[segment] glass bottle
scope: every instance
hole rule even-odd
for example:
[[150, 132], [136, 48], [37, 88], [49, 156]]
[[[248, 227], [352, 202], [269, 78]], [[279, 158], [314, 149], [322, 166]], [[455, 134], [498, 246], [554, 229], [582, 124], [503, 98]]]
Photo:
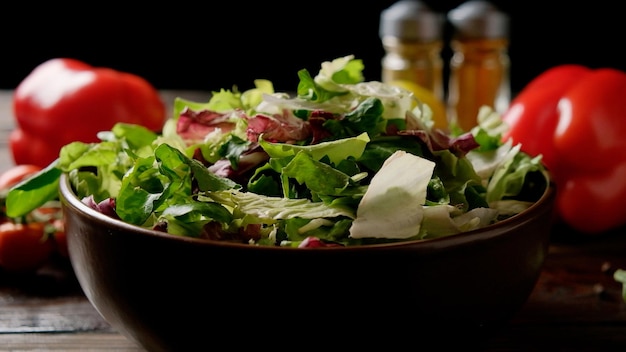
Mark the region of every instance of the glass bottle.
[[385, 51], [385, 55], [382, 60], [382, 81], [386, 83], [401, 80], [413, 82], [430, 91], [442, 102], [444, 97], [442, 72], [443, 64], [441, 56], [443, 27], [445, 22], [445, 17], [441, 14], [434, 12], [423, 2], [415, 0], [400, 0], [381, 12], [379, 34]]
[[453, 51], [450, 63], [450, 72], [447, 101], [448, 109], [448, 116], [451, 126], [456, 126], [465, 131], [471, 130], [477, 123], [477, 115], [481, 106], [486, 105], [501, 113], [507, 108], [510, 102], [510, 59], [508, 54], [509, 40], [509, 20], [508, 16], [494, 7], [491, 3], [481, 0], [471, 0], [462, 4], [448, 13], [448, 19], [454, 31], [450, 45]]

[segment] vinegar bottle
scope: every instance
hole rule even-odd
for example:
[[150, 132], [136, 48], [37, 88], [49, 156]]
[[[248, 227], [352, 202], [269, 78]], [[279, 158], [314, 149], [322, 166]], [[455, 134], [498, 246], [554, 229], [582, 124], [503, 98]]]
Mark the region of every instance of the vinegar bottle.
[[385, 52], [382, 62], [382, 82], [389, 83], [396, 81], [408, 81], [416, 84], [430, 91], [439, 99], [444, 100], [442, 71], [443, 65], [441, 56], [443, 27], [445, 22], [445, 17], [441, 14], [434, 12], [423, 2], [415, 0], [400, 0], [381, 13], [379, 32]]
[[448, 19], [454, 31], [450, 45], [453, 51], [450, 63], [450, 72], [447, 101], [450, 124], [463, 130], [468, 131], [477, 124], [477, 115], [480, 107], [486, 105], [501, 113], [507, 108], [510, 102], [510, 81], [509, 77], [510, 61], [508, 54], [509, 38], [509, 19], [507, 15], [497, 10], [491, 3], [481, 0], [472, 0], [462, 4], [448, 13]]

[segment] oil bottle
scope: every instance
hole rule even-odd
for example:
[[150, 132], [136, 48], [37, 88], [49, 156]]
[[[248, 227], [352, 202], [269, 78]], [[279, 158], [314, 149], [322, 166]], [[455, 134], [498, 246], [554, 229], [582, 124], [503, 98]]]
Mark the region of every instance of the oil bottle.
[[447, 18], [453, 30], [451, 42], [452, 54], [450, 61], [450, 72], [447, 96], [447, 114], [451, 126], [455, 126], [464, 131], [468, 131], [476, 125], [478, 111], [481, 106], [486, 105], [501, 113], [507, 108], [510, 102], [510, 59], [508, 54], [509, 40], [509, 17], [487, 1], [481, 0], [470, 0], [448, 12]]
[[382, 81], [386, 83], [397, 81], [407, 81], [415, 83], [431, 92], [434, 96], [444, 102], [443, 77], [443, 64], [441, 54], [443, 46], [443, 32], [445, 21], [445, 15], [433, 11], [424, 2], [416, 0], [400, 0], [381, 12], [379, 34], [385, 51], [385, 55], [382, 60]]

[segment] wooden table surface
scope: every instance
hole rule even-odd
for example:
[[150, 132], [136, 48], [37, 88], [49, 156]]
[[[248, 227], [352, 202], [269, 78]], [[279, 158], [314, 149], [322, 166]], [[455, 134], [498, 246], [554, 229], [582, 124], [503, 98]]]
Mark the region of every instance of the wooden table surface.
[[[528, 351], [626, 351], [626, 305], [622, 298], [622, 286], [612, 278], [616, 268], [626, 268], [626, 228], [595, 236], [584, 236], [560, 227], [555, 227], [548, 257], [538, 283], [525, 305], [510, 321], [495, 332], [479, 349], [483, 351], [521, 350]], [[0, 271], [0, 351], [144, 351], [140, 347], [115, 331], [99, 315], [84, 296], [68, 262], [58, 258], [32, 276], [17, 276]], [[8, 134], [14, 126], [11, 107], [11, 91], [0, 91], [0, 171], [4, 171], [13, 164], [6, 141]], [[175, 96], [201, 100], [206, 98], [202, 92], [180, 91], [163, 91], [163, 98], [168, 103], [172, 103]]]

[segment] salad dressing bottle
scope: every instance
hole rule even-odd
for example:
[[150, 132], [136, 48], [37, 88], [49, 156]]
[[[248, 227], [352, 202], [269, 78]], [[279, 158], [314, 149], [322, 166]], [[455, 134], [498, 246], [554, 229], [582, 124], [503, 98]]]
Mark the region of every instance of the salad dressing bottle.
[[414, 83], [430, 91], [437, 98], [443, 101], [443, 80], [442, 75], [443, 63], [441, 58], [443, 26], [445, 22], [445, 16], [432, 11], [426, 4], [417, 0], [401, 0], [381, 12], [379, 34], [385, 51], [385, 55], [382, 60], [382, 82], [387, 83], [402, 81]]
[[497, 10], [491, 3], [481, 0], [471, 0], [462, 4], [448, 13], [448, 20], [454, 31], [450, 45], [453, 51], [450, 63], [450, 72], [447, 101], [448, 109], [447, 113], [451, 126], [458, 127], [467, 132], [477, 124], [477, 115], [480, 107], [487, 104], [497, 112], [503, 113], [510, 103], [510, 81], [509, 76], [510, 60], [508, 54], [509, 19], [507, 15]]

